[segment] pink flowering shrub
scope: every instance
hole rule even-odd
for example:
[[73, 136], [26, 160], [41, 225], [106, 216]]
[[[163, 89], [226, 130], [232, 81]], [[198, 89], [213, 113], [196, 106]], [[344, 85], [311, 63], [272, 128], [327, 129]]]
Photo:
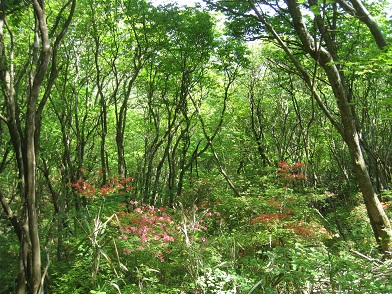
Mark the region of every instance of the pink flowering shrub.
[[120, 221], [119, 228], [120, 235], [118, 239], [127, 240], [127, 242], [123, 242], [124, 249], [123, 254], [130, 254], [136, 251], [143, 251], [148, 250], [151, 254], [162, 262], [164, 261], [164, 252], [168, 252], [169, 244], [175, 241], [178, 236], [175, 223], [172, 217], [166, 213], [167, 208], [157, 208], [153, 206], [145, 205], [141, 205], [136, 201], [131, 201], [131, 205], [135, 207], [131, 212], [123, 211], [117, 212]]
[[[118, 226], [120, 233], [119, 239], [122, 240], [122, 245], [124, 246], [123, 253], [127, 255], [143, 251], [162, 262], [166, 260], [173, 247], [185, 247], [197, 243], [201, 244], [207, 242], [207, 236], [208, 224], [212, 222], [217, 223], [221, 218], [219, 212], [210, 212], [195, 205], [188, 208], [184, 208], [170, 209], [166, 207], [156, 207], [143, 204], [140, 205], [136, 200], [129, 203], [133, 206], [133, 211], [123, 211], [117, 212], [120, 222]], [[125, 204], [120, 204], [120, 206], [125, 206]]]
[[[214, 198], [192, 202], [196, 198], [188, 199], [185, 206], [180, 203], [174, 208], [152, 206], [132, 200], [132, 179], [111, 178], [106, 185], [100, 187], [99, 181], [92, 177], [87, 180], [82, 179], [71, 185], [76, 193], [87, 198], [96, 211], [101, 211], [100, 205], [109, 207], [102, 210], [106, 217], [115, 214], [110, 223], [110, 233], [113, 238], [104, 244], [113, 244], [112, 260], [119, 259], [127, 270], [125, 275], [132, 285], [149, 285], [165, 283], [171, 280], [185, 279], [181, 285], [197, 285], [197, 281], [205, 281], [214, 273], [207, 270], [222, 264], [229, 264], [244, 268], [255, 266], [255, 271], [259, 271], [256, 263], [247, 264], [250, 260], [256, 259], [264, 252], [270, 251], [274, 247], [291, 246], [297, 242], [303, 244], [320, 242], [329, 238], [331, 234], [312, 213], [305, 196], [287, 189], [276, 189], [261, 196], [246, 195], [242, 197], [230, 197]], [[284, 162], [279, 162], [278, 175], [284, 185], [306, 179], [301, 170], [304, 165], [299, 163], [291, 166]], [[221, 280], [234, 281], [227, 273], [237, 273], [233, 267], [221, 277], [213, 276], [217, 283]]]

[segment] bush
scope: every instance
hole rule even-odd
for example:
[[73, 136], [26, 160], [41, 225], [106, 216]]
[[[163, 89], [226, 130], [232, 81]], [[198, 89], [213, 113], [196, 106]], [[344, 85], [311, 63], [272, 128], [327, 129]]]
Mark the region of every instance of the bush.
[[[238, 198], [208, 195], [186, 205], [179, 202], [175, 208], [149, 206], [133, 200], [124, 202], [123, 194], [118, 194], [123, 190], [119, 182], [115, 189], [102, 191], [89, 186], [88, 192], [94, 191], [88, 200], [89, 205], [79, 223], [85, 233], [75, 237], [70, 243], [77, 244], [68, 262], [52, 268], [53, 284], [56, 293], [126, 293], [215, 293], [352, 293], [384, 293], [391, 292], [387, 278], [391, 271], [391, 263], [378, 261], [377, 256], [369, 257], [354, 250], [361, 235], [368, 237], [368, 228], [358, 227], [358, 222], [366, 223], [362, 205], [357, 205], [346, 217], [347, 227], [353, 227], [348, 244], [332, 237], [332, 222], [322, 216], [313, 206], [314, 200], [323, 201], [326, 194], [300, 189], [296, 192], [288, 187], [284, 189], [272, 188], [262, 196]], [[371, 252], [371, 242], [363, 247]]]

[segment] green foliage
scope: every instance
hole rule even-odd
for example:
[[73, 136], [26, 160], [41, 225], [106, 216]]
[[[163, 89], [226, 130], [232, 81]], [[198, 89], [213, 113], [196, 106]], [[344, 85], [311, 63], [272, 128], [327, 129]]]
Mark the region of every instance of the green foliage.
[[[288, 248], [278, 247], [266, 253], [268, 265], [262, 270], [264, 277], [254, 286], [253, 293], [258, 289], [263, 293], [294, 293], [300, 291], [304, 291], [308, 292], [317, 291], [325, 293], [349, 293], [353, 291], [360, 293], [367, 293], [375, 291], [380, 291], [380, 293], [388, 293], [391, 288], [385, 278], [385, 274], [388, 274], [391, 270], [389, 262], [381, 263], [378, 260], [373, 263], [361, 258], [343, 248], [340, 249], [339, 253], [333, 254], [324, 245], [312, 246], [307, 246], [297, 243], [292, 247]], [[384, 269], [385, 273], [381, 273]]]
[[54, 293], [71, 293], [75, 294], [80, 293], [88, 293], [93, 286], [91, 278], [91, 274], [89, 270], [91, 267], [91, 260], [81, 257], [83, 258], [73, 258], [71, 263], [63, 262], [65, 263], [57, 263], [52, 269], [51, 274], [53, 278], [53, 284], [51, 287]]
[[[354, 238], [368, 234], [361, 223], [366, 221], [361, 206], [355, 207], [348, 217], [347, 222], [352, 224], [353, 231], [349, 238], [354, 241], [349, 247], [332, 240], [332, 234], [323, 227], [326, 220], [318, 217], [312, 203], [323, 200], [331, 194], [318, 194], [314, 192], [294, 192], [291, 188], [266, 190], [265, 197], [247, 197], [239, 198], [225, 197], [221, 199], [211, 198], [212, 189], [203, 181], [194, 189], [208, 193], [188, 206], [179, 203], [175, 209], [142, 204], [133, 200], [123, 203], [117, 193], [130, 186], [130, 182], [113, 178], [117, 188], [109, 189], [105, 187], [98, 189], [81, 181], [73, 186], [90, 198], [87, 217], [80, 221], [86, 236], [81, 235], [79, 244], [73, 251], [73, 265], [69, 268], [69, 262], [60, 263], [53, 270], [53, 288], [59, 293], [105, 292], [128, 291], [137, 293], [190, 293], [291, 293], [300, 291], [349, 292], [358, 289], [359, 293], [380, 289], [388, 292], [388, 286], [384, 285], [387, 272], [391, 271], [390, 264], [373, 258], [371, 263], [366, 263], [368, 257], [354, 250], [359, 244]], [[299, 164], [291, 166], [281, 162], [279, 172], [284, 174], [280, 178], [281, 184], [287, 185], [288, 175], [298, 175]], [[83, 288], [76, 277], [84, 277]], [[117, 205], [111, 203], [108, 199], [117, 199]], [[290, 181], [297, 180], [298, 176], [290, 176]], [[108, 213], [114, 209], [118, 210], [113, 216]], [[109, 203], [110, 210], [103, 207]], [[101, 199], [104, 190], [105, 202]], [[361, 250], [370, 247], [362, 245]], [[208, 187], [208, 192], [203, 191]]]
[[[350, 157], [344, 142], [330, 124], [309, 93], [309, 89], [277, 44], [266, 43], [266, 28], [254, 17], [239, 17], [250, 9], [247, 1], [220, 1], [232, 12], [227, 19], [232, 22], [220, 30], [222, 15], [213, 15], [202, 8], [181, 8], [171, 4], [156, 7], [144, 0], [132, 0], [124, 2], [81, 0], [75, 18], [68, 31], [67, 41], [59, 47], [57, 62], [58, 77], [48, 98], [50, 103], [43, 113], [40, 158], [37, 162], [37, 187], [42, 250], [50, 256], [49, 278], [44, 284], [49, 293], [300, 293], [390, 293], [391, 261], [380, 259], [367, 214], [350, 165]], [[336, 61], [350, 86], [352, 108], [356, 115], [364, 152], [374, 186], [381, 194], [383, 208], [392, 218], [390, 149], [392, 108], [391, 75], [391, 49], [378, 50], [362, 24], [339, 10], [334, 14], [335, 1], [319, 1], [305, 18], [317, 40], [325, 41], [314, 29], [314, 15], [338, 22], [331, 31], [340, 59]], [[287, 11], [267, 9], [269, 20], [308, 72], [314, 74], [314, 85], [333, 118], [339, 118], [336, 101], [325, 77], [298, 44], [298, 39], [289, 25]], [[7, 124], [5, 106], [0, 107], [0, 186], [14, 213], [22, 220], [25, 214], [20, 208], [18, 174]], [[17, 274], [18, 242], [6, 216], [2, 214], [0, 233], [0, 293], [14, 291]], [[11, 36], [6, 34], [4, 42], [17, 53], [14, 62], [15, 72], [23, 74], [26, 69], [25, 58], [33, 39], [32, 20], [23, 8], [6, 16], [10, 26], [19, 25], [14, 32], [15, 44], [11, 46]], [[60, 3], [54, 0], [46, 5], [48, 19], [53, 22]], [[390, 27], [377, 3], [368, 3], [370, 8], [380, 14], [379, 19], [386, 32]], [[115, 178], [119, 155], [123, 152], [127, 167], [123, 175]], [[29, 79], [18, 78], [18, 97], [24, 97]], [[262, 37], [263, 41], [244, 44], [242, 40], [222, 34], [228, 31], [234, 35], [252, 39]], [[22, 1], [11, 1], [5, 10], [22, 7]], [[228, 177], [241, 197], [235, 197], [227, 184]], [[259, 6], [277, 8], [273, 2], [265, 1]], [[118, 140], [122, 135], [124, 151], [119, 151]], [[96, 172], [100, 163], [107, 167]], [[307, 1], [299, 1], [305, 10]]]
[[16, 243], [15, 236], [8, 232], [9, 236], [6, 237], [4, 233], [0, 235], [0, 253], [1, 251], [0, 258], [0, 293], [10, 293], [14, 287], [16, 283], [16, 278], [18, 273], [17, 271], [17, 267], [13, 266], [18, 263], [18, 249], [15, 244]]

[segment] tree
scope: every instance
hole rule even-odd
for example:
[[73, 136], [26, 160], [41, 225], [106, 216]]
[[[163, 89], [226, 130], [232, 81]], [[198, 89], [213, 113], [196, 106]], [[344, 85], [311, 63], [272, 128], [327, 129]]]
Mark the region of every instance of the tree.
[[[144, 141], [145, 140], [144, 154], [139, 167], [139, 172], [137, 177], [138, 185], [137, 189], [144, 202], [153, 204], [159, 201], [173, 205], [176, 199], [182, 194], [184, 181], [186, 173], [190, 168], [198, 151], [192, 150], [192, 148], [198, 149], [198, 144], [193, 143], [193, 130], [196, 126], [195, 111], [190, 102], [190, 96], [196, 89], [197, 83], [203, 79], [214, 47], [213, 24], [210, 16], [207, 12], [192, 8], [185, 8], [181, 9], [173, 5], [159, 6], [154, 23], [157, 30], [150, 42], [154, 44], [154, 50], [142, 70], [140, 78], [137, 82], [138, 90], [144, 94], [142, 104], [144, 109], [145, 125]], [[160, 194], [166, 194], [165, 199], [156, 197]]]
[[[339, 25], [346, 20], [347, 13], [352, 15], [358, 20], [366, 25], [380, 50], [385, 50], [387, 42], [380, 29], [361, 1], [353, 0], [349, 3], [345, 1], [319, 3], [313, 0], [305, 1], [287, 0], [283, 2], [255, 1], [251, 0], [235, 2], [205, 0], [208, 4], [226, 13], [232, 22], [232, 28], [238, 33], [255, 38], [264, 37], [273, 41], [284, 51], [288, 59], [294, 66], [298, 75], [302, 78], [312, 94], [312, 98], [320, 107], [340, 134], [348, 147], [353, 168], [364, 200], [375, 237], [385, 255], [392, 253], [392, 228], [389, 220], [374, 190], [365, 161], [352, 104], [348, 83], [343, 66], [345, 52], [340, 52], [338, 44], [340, 38], [344, 38], [346, 32], [340, 29]], [[339, 112], [339, 116], [334, 116], [321, 98], [316, 86], [316, 74], [322, 69], [325, 80], [333, 94]], [[305, 57], [310, 57], [315, 63], [313, 72], [306, 67]], [[338, 18], [339, 13], [343, 15], [342, 19]], [[296, 53], [302, 54], [298, 57]]]
[[[40, 145], [40, 137], [42, 114], [58, 72], [57, 63], [57, 54], [60, 43], [70, 23], [75, 7], [75, 1], [68, 1], [57, 13], [57, 19], [54, 19], [54, 26], [49, 30], [44, 2], [35, 0], [31, 5], [8, 16], [5, 1], [1, 1], [0, 24], [0, 54], [1, 58], [0, 73], [0, 85], [4, 101], [3, 107], [6, 111], [0, 117], [7, 126], [13, 149], [13, 155], [15, 159], [19, 177], [20, 215], [14, 214], [10, 206], [9, 200], [11, 195], [6, 195], [0, 190], [0, 199], [4, 210], [10, 220], [19, 239], [20, 245], [19, 268], [17, 293], [24, 293], [26, 284], [30, 293], [43, 293], [43, 279], [46, 273], [42, 273], [41, 255], [36, 198], [36, 181], [37, 161]], [[27, 42], [26, 46], [16, 43], [21, 33], [30, 36], [33, 41]], [[14, 17], [23, 18], [29, 25], [22, 30]], [[30, 14], [33, 14], [32, 22], [28, 22]]]

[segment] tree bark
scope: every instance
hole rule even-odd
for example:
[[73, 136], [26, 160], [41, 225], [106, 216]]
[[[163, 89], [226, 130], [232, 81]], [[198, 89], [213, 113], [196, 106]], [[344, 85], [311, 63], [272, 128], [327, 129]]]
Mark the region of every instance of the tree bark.
[[[33, 0], [32, 5], [35, 23], [34, 40], [32, 47], [32, 54], [29, 58], [29, 62], [23, 73], [29, 81], [27, 91], [23, 90], [27, 95], [23, 101], [18, 101], [17, 95], [19, 83], [14, 81], [14, 37], [11, 28], [6, 21], [5, 10], [3, 6], [0, 14], [0, 86], [5, 99], [5, 106], [7, 110], [7, 118], [1, 118], [7, 124], [12, 143], [18, 170], [19, 182], [19, 191], [22, 207], [19, 219], [13, 214], [8, 205], [6, 198], [1, 193], [0, 197], [3, 208], [13, 225], [20, 242], [18, 279], [16, 293], [21, 294], [26, 292], [26, 285], [28, 292], [34, 294], [43, 293], [43, 282], [41, 270], [41, 256], [38, 221], [36, 206], [36, 160], [39, 147], [39, 137], [41, 125], [40, 116], [47, 100], [48, 95], [56, 77], [56, 65], [53, 63], [52, 74], [49, 79], [49, 85], [46, 89], [46, 96], [40, 100], [41, 88], [45, 79], [52, 56], [52, 48], [50, 41], [46, 15], [43, 1]], [[56, 48], [64, 35], [73, 13], [72, 10], [55, 42]], [[9, 47], [4, 45], [4, 27], [10, 36]], [[24, 114], [21, 113], [20, 103], [26, 103], [26, 110]], [[70, 0], [64, 7], [70, 4]], [[0, 5], [4, 6], [4, 0]], [[26, 69], [30, 67], [30, 72]]]
[[371, 15], [364, 5], [361, 0], [349, 0], [351, 3], [351, 5], [344, 0], [339, 0], [340, 6], [347, 12], [357, 18], [365, 24], [368, 28], [374, 38], [376, 43], [380, 49], [384, 49], [388, 45], [387, 41], [377, 23]]
[[355, 118], [349, 100], [347, 86], [346, 86], [343, 72], [340, 72], [330, 52], [321, 45], [316, 49], [315, 42], [305, 26], [299, 6], [298, 2], [294, 0], [286, 0], [287, 5], [294, 24], [294, 28], [298, 35], [306, 51], [323, 69], [326, 74], [335, 97], [340, 114], [341, 124], [343, 128], [343, 138], [349, 149], [352, 163], [357, 179], [367, 210], [370, 221], [376, 240], [380, 245], [383, 252], [389, 256], [392, 252], [392, 228], [389, 220], [374, 190], [366, 165], [362, 152], [361, 145], [355, 122]]
[[[296, 0], [285, 0], [293, 28], [298, 36], [303, 49], [308, 54], [313, 58], [316, 63], [322, 67], [328, 79], [332, 91], [336, 100], [340, 115], [340, 122], [332, 116], [318, 94], [311, 80], [310, 75], [290, 50], [288, 45], [274, 29], [268, 21], [265, 14], [261, 11], [260, 6], [256, 6], [254, 0], [248, 0], [249, 6], [254, 13], [246, 16], [256, 18], [264, 26], [266, 30], [278, 43], [290, 59], [309, 88], [318, 104], [328, 118], [341, 135], [348, 147], [352, 164], [366, 207], [375, 238], [381, 249], [386, 256], [392, 255], [392, 228], [389, 220], [374, 190], [362, 152], [361, 144], [355, 122], [355, 116], [350, 105], [348, 87], [345, 82], [344, 73], [340, 70], [337, 58], [336, 47], [334, 42], [334, 38], [324, 38], [325, 28], [321, 20], [320, 15], [315, 14], [315, 21], [325, 45], [320, 40], [320, 43], [310, 34], [304, 22], [300, 7], [300, 3]], [[367, 11], [363, 9], [363, 4], [358, 0], [352, 0], [354, 8], [346, 5], [345, 9], [351, 9], [358, 14], [354, 16], [363, 15], [363, 20], [367, 24], [377, 43], [380, 48], [384, 48], [383, 44], [384, 42], [379, 35], [380, 31], [376, 31], [375, 27], [375, 23], [371, 22], [370, 15]], [[227, 8], [219, 7], [230, 13], [239, 14]], [[314, 5], [313, 1], [309, 0], [309, 5]], [[339, 2], [347, 4], [344, 0]]]

